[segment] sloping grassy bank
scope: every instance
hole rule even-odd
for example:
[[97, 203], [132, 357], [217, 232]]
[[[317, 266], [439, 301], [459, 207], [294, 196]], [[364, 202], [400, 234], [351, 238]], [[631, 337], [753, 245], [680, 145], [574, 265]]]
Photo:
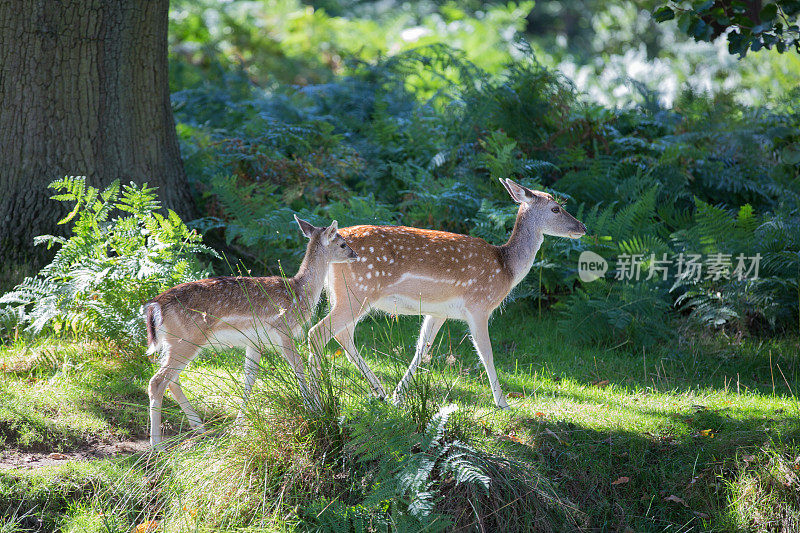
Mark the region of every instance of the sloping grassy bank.
[[[198, 438], [185, 430], [185, 421], [174, 403], [167, 410], [168, 433], [177, 434], [175, 447], [158, 455], [120, 451], [106, 459], [76, 461], [69, 456], [58, 465], [39, 468], [7, 465], [0, 473], [0, 503], [4, 531], [127, 531], [148, 522], [164, 531], [323, 530], [478, 529], [502, 522], [533, 530], [731, 531], [792, 531], [800, 514], [800, 408], [794, 395], [798, 384], [798, 340], [763, 342], [705, 339], [631, 353], [623, 347], [596, 350], [572, 344], [547, 318], [540, 320], [521, 305], [511, 305], [491, 323], [496, 362], [512, 411], [494, 411], [486, 378], [461, 324], [446, 324], [404, 407], [397, 408], [366, 398], [364, 383], [341, 354], [332, 353], [328, 415], [316, 418], [303, 410], [280, 359], [266, 358], [244, 429], [230, 430], [237, 409], [242, 353], [207, 354], [183, 373], [183, 386], [209, 422], [211, 432]], [[96, 442], [142, 438], [147, 432], [146, 382], [152, 370], [146, 359], [105, 346], [51, 341], [32, 347], [14, 346], [3, 349], [0, 424], [6, 454], [85, 448]], [[389, 387], [398, 381], [410, 356], [419, 319], [376, 317], [359, 326], [367, 360]]]

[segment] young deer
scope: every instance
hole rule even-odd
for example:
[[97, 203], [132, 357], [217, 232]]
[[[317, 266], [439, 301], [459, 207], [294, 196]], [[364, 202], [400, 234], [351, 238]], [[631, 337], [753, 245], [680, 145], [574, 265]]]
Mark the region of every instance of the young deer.
[[355, 263], [331, 265], [325, 284], [332, 307], [328, 315], [309, 331], [309, 340], [315, 353], [319, 354], [331, 337], [335, 337], [349, 358], [363, 373], [378, 396], [385, 399], [386, 394], [379, 381], [360, 356], [354, 342], [354, 329], [359, 320], [372, 309], [394, 314], [425, 314], [413, 361], [394, 392], [394, 401], [398, 403], [414, 372], [446, 319], [464, 320], [468, 324], [475, 347], [487, 373], [497, 408], [508, 408], [494, 368], [488, 324], [491, 314], [529, 271], [545, 235], [578, 238], [585, 234], [586, 227], [567, 212], [547, 193], [531, 190], [510, 180], [500, 180], [514, 201], [520, 204], [513, 232], [507, 244], [494, 246], [478, 238], [445, 232], [405, 227], [377, 226], [357, 226], [341, 229], [340, 233], [360, 255]]
[[272, 277], [216, 277], [178, 285], [157, 296], [143, 307], [148, 337], [149, 353], [162, 352], [160, 367], [149, 383], [151, 444], [156, 447], [161, 441], [161, 409], [164, 392], [167, 386], [195, 429], [203, 431], [202, 421], [183, 393], [179, 381], [179, 374], [205, 346], [241, 346], [246, 348], [244, 391], [245, 402], [255, 379], [262, 351], [273, 346], [279, 348], [295, 372], [303, 393], [307, 397], [303, 360], [295, 350], [294, 340], [318, 302], [329, 265], [350, 262], [358, 257], [337, 232], [337, 221], [326, 228], [318, 228], [294, 216], [302, 232], [309, 240], [304, 258], [296, 275], [292, 278]]

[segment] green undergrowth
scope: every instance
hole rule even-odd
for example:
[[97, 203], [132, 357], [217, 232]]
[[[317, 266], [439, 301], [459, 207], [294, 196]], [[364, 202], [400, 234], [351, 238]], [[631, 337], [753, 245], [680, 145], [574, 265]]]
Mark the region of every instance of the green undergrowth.
[[108, 486], [127, 469], [126, 464], [107, 461], [93, 461], [91, 462], [67, 462], [58, 466], [50, 466], [35, 470], [0, 470], [0, 531], [7, 533], [29, 531], [59, 531], [69, 520], [69, 515], [92, 513], [88, 504], [102, 488]]
[[[768, 341], [689, 337], [674, 345], [629, 353], [627, 346], [596, 349], [572, 342], [555, 328], [552, 316], [539, 317], [519, 302], [496, 316], [490, 325], [499, 377], [513, 410], [501, 413], [493, 409], [490, 388], [462, 324], [446, 323], [434, 344], [431, 357], [419, 370], [403, 406], [397, 407], [370, 398], [364, 381], [334, 346], [326, 359], [330, 378], [323, 417], [306, 410], [283, 361], [277, 356], [266, 357], [241, 429], [232, 426], [241, 402], [241, 352], [206, 353], [182, 373], [182, 385], [207, 422], [208, 434], [193, 435], [174, 401], [165, 402], [166, 432], [174, 444], [165, 452], [26, 471], [2, 470], [4, 520], [23, 530], [51, 531], [32, 518], [64, 531], [129, 531], [135, 526], [157, 521], [161, 531], [361, 530], [387, 531], [491, 528], [501, 522], [534, 531], [618, 529], [704, 531], [792, 531], [798, 505], [800, 410], [795, 394], [800, 383], [797, 338]], [[147, 431], [146, 382], [155, 368], [145, 359], [116, 353], [108, 346], [44, 341], [36, 348], [8, 347], [2, 353], [4, 393], [15, 399], [3, 413], [4, 427], [25, 427], [25, 432], [3, 431], [6, 448], [35, 451], [37, 445], [66, 451], [91, 441], [90, 436], [145, 436]], [[361, 323], [357, 337], [367, 361], [388, 389], [399, 380], [410, 357], [420, 319], [378, 316]], [[81, 490], [62, 491], [64, 471]], [[80, 377], [63, 369], [82, 364]], [[89, 464], [104, 468], [101, 479]]]
[[145, 377], [150, 367], [149, 362], [138, 355], [134, 357], [122, 354], [114, 345], [95, 343], [52, 341], [41, 341], [28, 345], [20, 343], [0, 349], [0, 363], [4, 378], [0, 383], [0, 439], [4, 445], [27, 451], [62, 451], [74, 449], [96, 442], [140, 437], [147, 434], [143, 427], [147, 416], [140, 408], [147, 401]]

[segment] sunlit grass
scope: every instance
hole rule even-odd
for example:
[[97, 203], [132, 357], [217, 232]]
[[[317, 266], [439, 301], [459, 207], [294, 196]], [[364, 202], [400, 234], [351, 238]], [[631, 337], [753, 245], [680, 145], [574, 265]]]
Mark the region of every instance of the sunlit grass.
[[[500, 379], [512, 410], [496, 411], [485, 375], [462, 324], [446, 324], [433, 347], [430, 359], [419, 370], [405, 407], [386, 406], [382, 416], [403, 418], [419, 431], [439, 406], [454, 402], [459, 408], [451, 423], [453, 434], [480, 443], [483, 448], [521, 459], [539, 470], [587, 528], [632, 527], [635, 531], [752, 528], [792, 521], [782, 508], [798, 508], [797, 490], [784, 490], [800, 464], [797, 339], [728, 343], [708, 338], [701, 345], [681, 342], [640, 352], [576, 345], [557, 332], [551, 319], [540, 321], [513, 304], [490, 325]], [[225, 531], [245, 527], [284, 531], [317, 515], [305, 515], [308, 504], [343, 490], [350, 481], [334, 458], [348, 442], [335, 418], [316, 423], [304, 411], [278, 355], [265, 357], [242, 430], [230, 431], [241, 402], [243, 352], [207, 352], [181, 373], [182, 386], [207, 422], [207, 435], [193, 435], [175, 402], [165, 402], [167, 435], [176, 436], [174, 452], [121, 460], [99, 490], [59, 499], [60, 504], [32, 511], [64, 522], [66, 531], [126, 531], [145, 520], [160, 520], [164, 531]], [[0, 351], [0, 362], [8, 365], [0, 386], [4, 400], [1, 419], [6, 446], [67, 450], [92, 438], [147, 434], [147, 381], [156, 368], [144, 358], [116, 353], [108, 346], [51, 342], [31, 347], [14, 346]], [[399, 381], [411, 356], [420, 319], [377, 316], [360, 325], [357, 338], [365, 358], [389, 391]], [[337, 416], [361, 418], [373, 410], [366, 383], [333, 343], [328, 352]], [[115, 530], [98, 514], [121, 509], [126, 508], [125, 518]], [[2, 482], [19, 487], [23, 474], [9, 471]], [[13, 496], [7, 491], [5, 509], [12, 509]]]
[[76, 447], [90, 440], [135, 436], [143, 433], [142, 426], [147, 417], [140, 407], [146, 400], [143, 379], [150, 365], [146, 360], [123, 355], [113, 345], [98, 343], [71, 343], [60, 341], [49, 341], [27, 346], [21, 343], [0, 350], [0, 365], [5, 379], [0, 380], [0, 439], [21, 448], [56, 451]]

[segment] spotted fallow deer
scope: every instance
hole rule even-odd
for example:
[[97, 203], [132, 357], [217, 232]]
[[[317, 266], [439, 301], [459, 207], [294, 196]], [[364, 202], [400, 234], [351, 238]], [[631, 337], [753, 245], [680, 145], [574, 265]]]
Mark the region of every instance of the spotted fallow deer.
[[567, 212], [547, 193], [529, 189], [507, 179], [500, 181], [519, 207], [513, 231], [507, 243], [501, 246], [494, 246], [479, 238], [439, 231], [402, 227], [362, 225], [340, 229], [340, 233], [360, 256], [355, 263], [330, 265], [325, 285], [332, 306], [329, 314], [309, 331], [309, 340], [314, 351], [319, 354], [331, 337], [335, 337], [345, 351], [346, 355], [364, 374], [377, 396], [384, 399], [386, 394], [378, 379], [360, 356], [354, 341], [355, 326], [364, 315], [373, 309], [393, 314], [425, 315], [413, 360], [394, 392], [394, 403], [399, 402], [414, 372], [446, 319], [463, 320], [468, 324], [475, 347], [487, 373], [496, 407], [508, 408], [495, 371], [488, 322], [492, 313], [529, 271], [545, 235], [579, 238], [585, 234], [586, 227]]
[[246, 349], [244, 388], [245, 402], [255, 380], [262, 350], [274, 347], [280, 350], [295, 372], [304, 396], [309, 399], [303, 360], [295, 350], [294, 340], [318, 303], [329, 264], [344, 264], [359, 257], [337, 232], [337, 221], [326, 228], [316, 227], [294, 216], [302, 232], [309, 240], [304, 258], [296, 275], [290, 278], [274, 277], [217, 277], [176, 285], [145, 304], [144, 311], [150, 353], [161, 352], [160, 368], [149, 382], [151, 445], [157, 447], [161, 441], [161, 411], [163, 396], [167, 386], [187, 417], [191, 426], [203, 432], [203, 423], [181, 389], [179, 374], [206, 346], [225, 347], [240, 346]]

